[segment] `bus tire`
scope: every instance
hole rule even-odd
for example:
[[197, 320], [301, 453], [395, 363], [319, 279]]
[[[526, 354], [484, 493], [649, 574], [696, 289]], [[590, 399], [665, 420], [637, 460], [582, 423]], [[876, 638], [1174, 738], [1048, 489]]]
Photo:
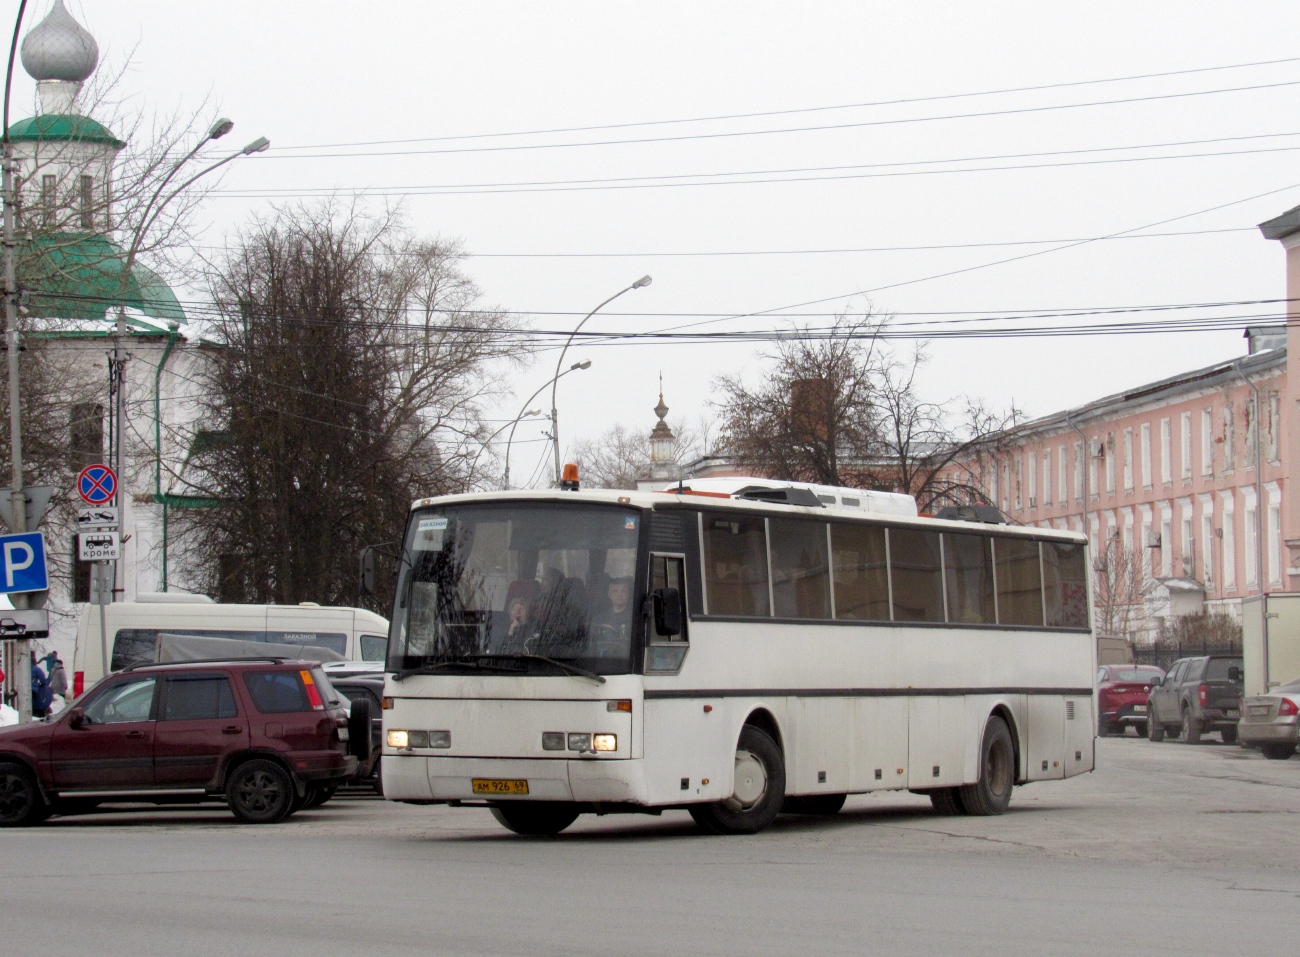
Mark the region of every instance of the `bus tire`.
[[715, 834], [726, 835], [756, 833], [768, 827], [780, 812], [785, 798], [785, 769], [781, 749], [767, 733], [752, 725], [745, 725], [741, 731], [735, 754], [735, 785], [732, 796], [722, 801], [690, 806], [689, 812], [700, 827]]
[[942, 816], [954, 816], [964, 813], [963, 807], [960, 802], [958, 788], [938, 788], [929, 791], [930, 800], [935, 813]]
[[1014, 747], [1011, 734], [1002, 717], [994, 716], [987, 721], [981, 745], [978, 781], [974, 784], [960, 786], [959, 796], [961, 806], [967, 815], [984, 816], [997, 815], [1004, 812], [1010, 801], [1016, 773]]
[[782, 806], [782, 813], [828, 816], [837, 814], [843, 807], [847, 799], [847, 794], [820, 794], [791, 797], [787, 797]]
[[517, 834], [528, 836], [553, 836], [563, 831], [575, 821], [580, 812], [572, 805], [560, 802], [512, 802], [491, 806], [491, 813], [498, 823]]

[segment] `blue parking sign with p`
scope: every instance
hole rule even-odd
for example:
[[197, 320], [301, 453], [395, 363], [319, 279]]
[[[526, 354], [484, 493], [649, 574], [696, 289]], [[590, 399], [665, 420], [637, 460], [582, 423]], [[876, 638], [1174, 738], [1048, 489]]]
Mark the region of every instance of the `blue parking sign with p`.
[[48, 589], [45, 545], [42, 532], [28, 533], [0, 536], [0, 594], [44, 591]]

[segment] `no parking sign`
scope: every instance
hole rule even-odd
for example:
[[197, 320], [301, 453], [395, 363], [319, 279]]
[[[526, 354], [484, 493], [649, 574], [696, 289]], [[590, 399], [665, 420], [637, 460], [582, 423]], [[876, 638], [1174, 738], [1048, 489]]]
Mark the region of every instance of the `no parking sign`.
[[92, 506], [102, 506], [112, 500], [117, 490], [117, 477], [113, 469], [104, 464], [96, 464], [85, 467], [79, 474], [77, 481], [77, 490], [83, 501]]

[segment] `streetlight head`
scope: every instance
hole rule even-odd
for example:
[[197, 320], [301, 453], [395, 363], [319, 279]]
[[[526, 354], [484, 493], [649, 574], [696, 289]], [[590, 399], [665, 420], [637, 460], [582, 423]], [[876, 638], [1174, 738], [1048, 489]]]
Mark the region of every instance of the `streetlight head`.
[[271, 142], [265, 137], [260, 137], [249, 144], [241, 150], [244, 155], [263, 152], [269, 148]]
[[650, 285], [652, 281], [652, 277], [649, 275], [645, 275], [632, 284], [632, 289], [638, 289]]
[[523, 414], [524, 417], [535, 416], [541, 414], [541, 409], [533, 409], [525, 412]]
[[585, 360], [581, 362], [575, 363], [570, 367], [570, 371], [580, 370], [584, 370], [590, 367], [592, 363], [591, 360]]
[[214, 122], [208, 133], [208, 140], [215, 140], [227, 134], [232, 129], [234, 125], [233, 121], [225, 117], [221, 117]]

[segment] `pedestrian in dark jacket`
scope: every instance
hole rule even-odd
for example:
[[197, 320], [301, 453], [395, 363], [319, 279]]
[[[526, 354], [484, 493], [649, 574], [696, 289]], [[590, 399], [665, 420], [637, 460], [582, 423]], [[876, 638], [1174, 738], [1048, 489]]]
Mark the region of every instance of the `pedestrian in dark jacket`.
[[43, 718], [47, 716], [53, 699], [53, 695], [47, 678], [43, 670], [38, 665], [32, 664], [32, 711], [33, 717]]

